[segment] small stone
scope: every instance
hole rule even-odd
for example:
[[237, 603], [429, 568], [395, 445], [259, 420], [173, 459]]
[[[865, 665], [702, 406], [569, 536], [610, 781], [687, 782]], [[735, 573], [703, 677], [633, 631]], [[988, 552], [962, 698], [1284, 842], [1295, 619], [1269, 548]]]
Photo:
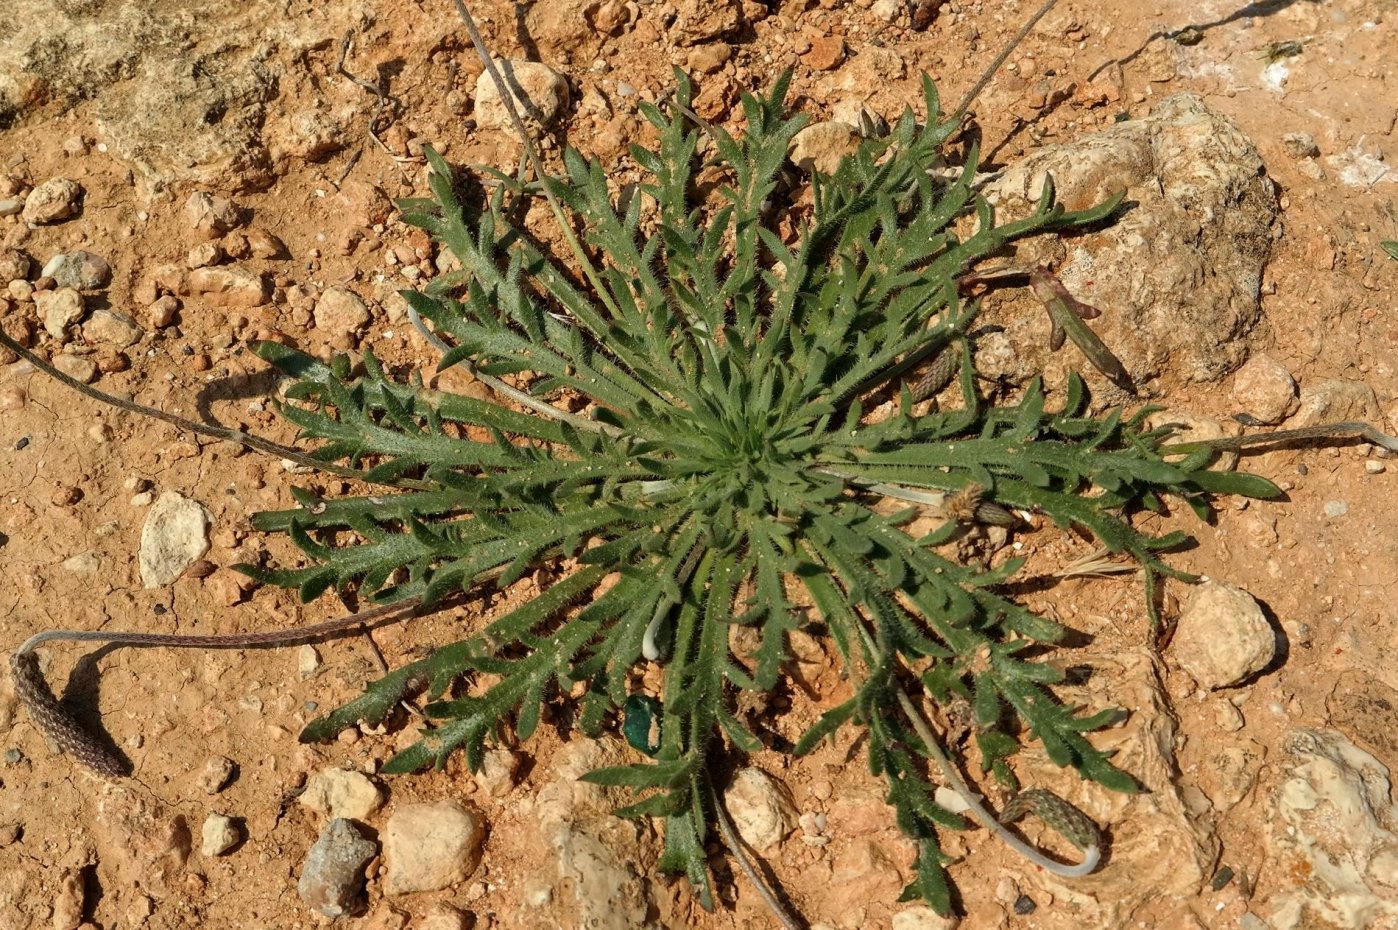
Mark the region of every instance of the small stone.
[[475, 781], [489, 796], [497, 798], [504, 797], [513, 788], [520, 761], [516, 753], [504, 748], [495, 748], [484, 753], [480, 770], [474, 774]]
[[855, 152], [858, 148], [861, 140], [857, 128], [844, 122], [829, 121], [814, 123], [801, 129], [792, 139], [789, 155], [790, 160], [806, 173], [820, 172], [832, 176], [843, 158]]
[[344, 818], [361, 821], [367, 820], [383, 804], [383, 793], [367, 776], [357, 772], [336, 768], [327, 768], [313, 775], [297, 800], [304, 807], [332, 818]]
[[88, 385], [97, 379], [98, 368], [95, 362], [88, 357], [65, 354], [53, 356], [51, 362], [54, 368], [80, 382]]
[[726, 42], [714, 42], [694, 47], [688, 54], [688, 64], [690, 69], [703, 74], [714, 74], [722, 68], [732, 56], [733, 48]]
[[1306, 159], [1318, 157], [1320, 151], [1315, 139], [1311, 134], [1303, 132], [1289, 132], [1284, 135], [1282, 140], [1285, 151], [1292, 157], [1298, 159]]
[[932, 908], [925, 905], [914, 905], [903, 910], [894, 915], [891, 924], [892, 930], [952, 930], [957, 926], [959, 921], [953, 917], [943, 917], [937, 914]]
[[362, 836], [357, 827], [348, 819], [338, 818], [330, 821], [306, 857], [298, 884], [298, 894], [305, 903], [326, 917], [340, 917], [350, 912], [363, 887], [364, 869], [377, 853], [377, 845]]
[[1014, 910], [1017, 916], [1026, 916], [1033, 913], [1036, 909], [1037, 905], [1035, 901], [1027, 895], [1021, 893], [1016, 899], [1014, 903]]
[[189, 291], [202, 296], [210, 304], [223, 307], [254, 307], [264, 305], [268, 300], [270, 293], [267, 283], [260, 274], [241, 268], [216, 267], [212, 268], [201, 268], [191, 271], [187, 279]]
[[[527, 119], [531, 117], [543, 125], [548, 125], [558, 117], [570, 99], [567, 81], [557, 72], [545, 65], [520, 59], [496, 61], [507, 86], [512, 86], [511, 94], [521, 117]], [[495, 82], [487, 71], [482, 71], [475, 84], [475, 119], [482, 128], [509, 130], [511, 124]], [[521, 107], [519, 92], [513, 89], [516, 85], [529, 102]]]
[[80, 872], [66, 868], [60, 877], [56, 891], [52, 899], [52, 912], [51, 927], [55, 930], [78, 930], [82, 923], [85, 900], [85, 887]]
[[875, 0], [870, 9], [871, 15], [880, 20], [888, 22], [897, 22], [905, 17], [908, 9], [908, 0]]
[[190, 195], [185, 204], [185, 214], [191, 228], [197, 233], [208, 239], [215, 239], [239, 224], [239, 211], [228, 199], [215, 196], [206, 192], [195, 192]]
[[13, 280], [26, 280], [32, 269], [33, 262], [25, 253], [17, 249], [0, 247], [0, 281], [9, 282]]
[[97, 309], [82, 328], [84, 339], [89, 343], [127, 348], [137, 343], [143, 335], [142, 328], [126, 315], [113, 310]]
[[314, 646], [307, 644], [300, 647], [297, 651], [297, 658], [298, 674], [301, 680], [306, 680], [314, 676], [321, 664], [321, 658]]
[[266, 230], [259, 227], [254, 227], [248, 231], [246, 236], [251, 255], [256, 258], [269, 260], [285, 258], [288, 254], [285, 244], [276, 236]]
[[631, 20], [632, 13], [627, 4], [621, 0], [605, 0], [589, 17], [589, 22], [593, 29], [606, 35], [615, 36], [622, 34]]
[[44, 273], [53, 276], [58, 287], [69, 287], [81, 290], [93, 290], [103, 288], [109, 283], [111, 276], [111, 267], [105, 259], [88, 251], [79, 250], [63, 256], [55, 269], [51, 273], [46, 265]]
[[843, 39], [837, 36], [821, 36], [811, 41], [810, 49], [802, 56], [802, 62], [813, 70], [820, 71], [832, 70], [840, 65], [844, 60], [846, 51]]
[[335, 286], [326, 289], [320, 296], [316, 303], [313, 315], [316, 329], [325, 334], [360, 334], [370, 321], [370, 314], [366, 304], [355, 292], [343, 287]]
[[1332, 518], [1337, 518], [1346, 515], [1348, 511], [1348, 505], [1346, 501], [1340, 500], [1332, 500], [1326, 502], [1323, 506], [1323, 511], [1326, 517]]
[[1191, 602], [1179, 617], [1176, 633], [1170, 647], [1174, 659], [1202, 688], [1213, 690], [1239, 684], [1268, 665], [1275, 655], [1276, 636], [1258, 604], [1247, 592], [1235, 587], [1215, 582], [1206, 582], [1198, 587]]
[[1296, 418], [1297, 426], [1304, 427], [1342, 421], [1361, 420], [1372, 423], [1379, 419], [1379, 407], [1374, 389], [1364, 382], [1342, 379], [1327, 379], [1308, 384], [1302, 389]]
[[724, 794], [726, 805], [739, 833], [748, 844], [760, 852], [775, 845], [796, 828], [798, 821], [797, 812], [784, 787], [764, 771], [753, 767], [739, 769]]
[[468, 914], [448, 905], [439, 905], [422, 918], [415, 926], [421, 930], [470, 930], [472, 921]]
[[21, 385], [10, 385], [0, 390], [0, 411], [16, 411], [24, 408], [27, 401], [27, 393]]
[[207, 794], [212, 795], [217, 793], [227, 786], [235, 774], [236, 766], [232, 760], [223, 756], [213, 756], [206, 761], [198, 779], [198, 786]]
[[218, 264], [224, 257], [223, 249], [218, 241], [208, 241], [195, 246], [187, 253], [186, 264], [188, 268], [193, 269], [205, 268]]
[[48, 180], [34, 188], [26, 197], [22, 213], [23, 220], [29, 224], [38, 225], [51, 224], [65, 220], [75, 215], [78, 211], [83, 191], [80, 185], [69, 179], [60, 177]]
[[1296, 383], [1287, 369], [1269, 355], [1259, 354], [1252, 357], [1234, 374], [1231, 393], [1234, 404], [1263, 424], [1273, 425], [1279, 423], [1297, 408]]
[[142, 531], [139, 554], [139, 566], [144, 588], [149, 589], [161, 587], [177, 580], [191, 564], [202, 557], [209, 549], [207, 533], [212, 517], [202, 505], [174, 491], [164, 491], [148, 512]]
[[1372, 459], [1365, 461], [1364, 466], [1367, 474], [1374, 475], [1383, 474], [1386, 470], [1386, 466], [1384, 462]]
[[442, 890], [469, 877], [479, 867], [485, 835], [485, 822], [482, 813], [450, 801], [408, 805], [398, 809], [388, 820], [383, 834], [386, 868], [384, 893], [394, 896], [413, 893]]
[[171, 325], [175, 322], [180, 306], [179, 299], [171, 295], [165, 295], [156, 300], [147, 307], [147, 319], [152, 329], [163, 329]]
[[100, 569], [101, 564], [100, 557], [94, 552], [90, 550], [77, 554], [65, 560], [61, 565], [65, 570], [80, 575], [95, 575]]
[[5, 217], [18, 214], [23, 210], [24, 202], [21, 198], [11, 197], [0, 199], [0, 217]]
[[35, 307], [47, 333], [55, 339], [64, 342], [67, 337], [66, 328], [81, 319], [85, 311], [82, 295], [74, 288], [61, 288], [53, 291], [39, 291], [34, 293]]
[[226, 853], [236, 845], [239, 839], [239, 831], [234, 821], [226, 816], [212, 813], [204, 821], [201, 831], [201, 854], [207, 858], [215, 857]]

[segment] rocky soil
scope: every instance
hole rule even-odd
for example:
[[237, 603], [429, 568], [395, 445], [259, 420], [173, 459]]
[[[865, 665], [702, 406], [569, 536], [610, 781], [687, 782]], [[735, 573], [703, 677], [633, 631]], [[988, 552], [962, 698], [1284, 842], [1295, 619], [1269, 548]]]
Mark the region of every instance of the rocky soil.
[[[442, 263], [429, 240], [396, 219], [393, 199], [425, 194], [424, 143], [460, 164], [517, 165], [520, 150], [447, 2], [11, 0], [0, 36], [0, 325], [77, 379], [146, 404], [292, 442], [267, 404], [278, 384], [245, 345], [271, 337], [320, 353], [372, 350], [391, 365], [430, 372], [437, 356], [408, 323], [398, 291], [430, 280]], [[11, 928], [396, 928], [760, 928], [774, 925], [752, 888], [718, 860], [722, 906], [705, 914], [682, 882], [657, 872], [658, 831], [610, 816], [620, 797], [575, 778], [628, 757], [624, 742], [565, 742], [552, 730], [489, 753], [484, 768], [385, 778], [377, 769], [414, 731], [351, 730], [331, 745], [299, 746], [301, 725], [381, 672], [479, 625], [498, 605], [490, 601], [314, 647], [241, 652], [45, 649], [45, 673], [135, 764], [134, 779], [104, 782], [55, 752], [0, 683], [0, 926]], [[1037, 247], [1075, 294], [1105, 311], [1094, 325], [1168, 419], [1218, 433], [1239, 430], [1232, 413], [1287, 427], [1357, 417], [1398, 433], [1398, 265], [1378, 244], [1398, 237], [1398, 174], [1386, 160], [1398, 142], [1398, 4], [1392, 1], [1061, 0], [972, 108], [990, 191], [1009, 214], [1052, 172], [1071, 207], [1125, 186], [1132, 208], [1113, 227]], [[1246, 455], [1242, 465], [1287, 489], [1283, 501], [1230, 505], [1208, 526], [1180, 513], [1154, 526], [1187, 528], [1199, 543], [1173, 560], [1211, 583], [1168, 588], [1174, 640], [1154, 636], [1132, 576], [1079, 576], [1029, 588], [1027, 602], [1085, 635], [1054, 658], [1077, 673], [1065, 701], [1133, 709], [1127, 723], [1098, 737], [1149, 790], [1129, 798], [1080, 784], [1030, 748], [1018, 762], [1023, 779], [1066, 795], [1108, 829], [1112, 847], [1100, 872], [1072, 883], [1041, 874], [976, 829], [946, 838], [965, 927], [1398, 928], [1398, 813], [1390, 783], [1398, 756], [1397, 461], [1362, 443]], [[341, 483], [83, 399], [0, 350], [0, 641], [8, 648], [50, 626], [222, 634], [312, 623], [343, 609], [252, 584], [229, 566], [290, 557], [288, 544], [253, 532], [250, 514], [288, 505], [294, 484], [336, 494]], [[825, 125], [793, 156], [809, 170], [839, 156], [858, 132], [920, 103], [919, 75], [929, 73], [955, 102], [1038, 3], [965, 0], [553, 0], [519, 3], [472, 3], [495, 53], [517, 61], [552, 159], [569, 143], [610, 165], [619, 184], [638, 176], [625, 146], [650, 139], [636, 104], [660, 97], [678, 65], [695, 78], [700, 116], [738, 130], [737, 94], [793, 69], [793, 103]], [[729, 808], [811, 928], [946, 928], [928, 909], [897, 902], [913, 857], [849, 733], [800, 761], [761, 753], [734, 775]], [[1049, 354], [1047, 318], [1030, 298], [1005, 294], [992, 300], [979, 361], [1008, 387], [1039, 371], [1053, 389], [1084, 362], [1072, 347]], [[794, 737], [842, 692], [824, 645], [797, 636], [792, 707], [773, 706], [772, 729]], [[1036, 578], [1091, 554], [1091, 542], [1045, 528], [1016, 539]], [[1099, 402], [1129, 399], [1091, 374]]]

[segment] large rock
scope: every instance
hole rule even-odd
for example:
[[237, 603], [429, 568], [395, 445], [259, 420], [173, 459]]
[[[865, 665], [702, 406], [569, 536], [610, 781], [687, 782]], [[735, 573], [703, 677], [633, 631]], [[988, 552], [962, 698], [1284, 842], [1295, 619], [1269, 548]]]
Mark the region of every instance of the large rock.
[[1391, 799], [1390, 768], [1334, 731], [1299, 729], [1288, 735], [1282, 780], [1268, 802], [1265, 826], [1267, 864], [1262, 869], [1258, 896], [1270, 930], [1298, 930], [1322, 927], [1344, 930], [1398, 926], [1398, 821], [1398, 807]]
[[[1255, 148], [1234, 124], [1208, 108], [1199, 97], [1184, 93], [1164, 100], [1149, 117], [1122, 124], [1072, 143], [1044, 148], [1007, 169], [984, 188], [1003, 220], [1026, 214], [1051, 173], [1061, 201], [1070, 209], [1086, 208], [1125, 190], [1125, 206], [1108, 227], [1065, 244], [1048, 236], [1023, 243], [1019, 259], [1037, 263], [1060, 259], [1060, 279], [1075, 296], [1103, 311], [1091, 325], [1124, 363], [1138, 385], [1165, 373], [1190, 382], [1213, 382], [1244, 362], [1247, 350], [1242, 338], [1258, 320], [1261, 276], [1270, 248], [1270, 228], [1277, 215], [1276, 191]], [[1048, 323], [1043, 311], [1027, 296], [994, 322], [1005, 325], [1007, 338], [990, 341], [978, 359], [988, 370], [1022, 381], [1044, 370], [1056, 382], [1068, 366], [1086, 373], [1087, 361], [1071, 346], [1055, 356], [1047, 349]]]

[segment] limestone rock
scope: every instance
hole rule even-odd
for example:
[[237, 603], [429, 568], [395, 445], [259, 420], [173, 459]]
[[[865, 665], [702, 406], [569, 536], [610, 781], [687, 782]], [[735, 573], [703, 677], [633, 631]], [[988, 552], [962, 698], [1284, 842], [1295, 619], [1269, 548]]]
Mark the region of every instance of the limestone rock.
[[810, 173], [817, 171], [826, 174], [833, 174], [844, 157], [853, 153], [857, 150], [861, 140], [857, 128], [844, 122], [829, 121], [813, 123], [801, 129], [792, 139], [789, 157], [803, 172]]
[[485, 836], [485, 820], [480, 812], [451, 801], [408, 805], [397, 809], [388, 820], [383, 836], [386, 863], [385, 892], [391, 896], [442, 890], [469, 877], [480, 864]]
[[209, 547], [207, 532], [212, 518], [208, 511], [199, 503], [173, 491], [164, 491], [150, 508], [142, 532], [139, 554], [139, 566], [144, 588], [151, 589], [161, 587], [174, 581], [192, 564], [206, 553]]
[[738, 770], [724, 795], [726, 804], [738, 832], [749, 845], [759, 853], [777, 844], [797, 826], [797, 812], [784, 787], [764, 771], [751, 767]]
[[302, 806], [333, 819], [340, 818], [362, 821], [367, 820], [383, 803], [383, 792], [366, 776], [360, 773], [337, 768], [327, 768], [313, 775], [297, 800]]
[[1238, 684], [1268, 665], [1275, 655], [1276, 636], [1257, 602], [1245, 591], [1225, 584], [1208, 581], [1197, 588], [1192, 600], [1180, 616], [1170, 651], [1174, 660], [1204, 688], [1212, 690]]
[[47, 180], [33, 188], [25, 199], [21, 218], [27, 223], [38, 225], [53, 224], [70, 218], [78, 212], [83, 192], [82, 187], [75, 181], [61, 177]]
[[50, 291], [39, 291], [34, 294], [35, 307], [47, 333], [55, 339], [65, 343], [67, 337], [66, 328], [81, 319], [85, 311], [82, 295], [75, 289], [65, 287]]
[[1242, 411], [1249, 414], [1262, 423], [1270, 425], [1278, 424], [1297, 408], [1296, 384], [1289, 371], [1271, 356], [1259, 353], [1251, 358], [1234, 374], [1231, 393], [1233, 401]]
[[261, 275], [242, 268], [211, 267], [195, 269], [189, 273], [187, 280], [188, 289], [194, 294], [199, 295], [210, 305], [225, 307], [254, 307], [264, 305], [269, 297], [269, 287]]
[[[1131, 207], [1103, 230], [1085, 235], [1069, 248], [1059, 275], [1073, 296], [1103, 311], [1092, 327], [1141, 385], [1167, 371], [1189, 382], [1213, 382], [1242, 363], [1248, 351], [1242, 339], [1260, 317], [1260, 278], [1271, 248], [1270, 228], [1277, 214], [1275, 189], [1254, 146], [1233, 123], [1210, 109], [1196, 95], [1182, 94], [1163, 100], [1152, 114], [1067, 144], [1046, 147], [1011, 166], [984, 189], [1006, 220], [1028, 213], [1051, 172], [1059, 198], [1068, 209], [1083, 209], [1124, 190]], [[1046, 323], [1036, 301], [1013, 302], [986, 322], [1004, 323], [1012, 351], [977, 359], [990, 367], [983, 370], [1023, 382], [1043, 371], [1049, 383], [1062, 382], [1068, 368], [1087, 369], [1085, 361], [1072, 349], [1054, 355], [1046, 347]], [[1064, 245], [1049, 238], [1022, 242], [1018, 262], [1049, 262]], [[1100, 377], [1085, 370], [1090, 382]]]
[[359, 334], [370, 321], [370, 314], [366, 304], [357, 294], [344, 287], [336, 286], [325, 289], [317, 301], [313, 312], [316, 329], [326, 335], [344, 333]]
[[1258, 893], [1271, 930], [1300, 930], [1317, 926], [1346, 930], [1394, 925], [1398, 918], [1398, 807], [1391, 799], [1390, 768], [1334, 731], [1298, 729], [1287, 736], [1283, 777], [1268, 803], [1265, 834], [1267, 862], [1261, 874], [1275, 876], [1270, 895], [1265, 880]]
[[[519, 59], [507, 60], [497, 60], [497, 65], [507, 85], [512, 86], [512, 97], [519, 115], [526, 120], [531, 118], [546, 126], [557, 118], [569, 101], [568, 84], [562, 75], [546, 65]], [[475, 119], [480, 127], [510, 131], [512, 126], [497, 86], [488, 72], [482, 71], [475, 84]], [[527, 102], [521, 105], [520, 90]]]

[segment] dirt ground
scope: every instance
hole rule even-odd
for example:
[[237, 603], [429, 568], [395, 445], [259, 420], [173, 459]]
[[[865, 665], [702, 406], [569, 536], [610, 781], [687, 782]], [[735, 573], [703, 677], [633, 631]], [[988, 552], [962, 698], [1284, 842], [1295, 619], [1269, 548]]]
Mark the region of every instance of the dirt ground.
[[[89, 333], [60, 350], [23, 286], [0, 292], [0, 318], [44, 353], [95, 361], [94, 386], [186, 416], [204, 416], [289, 443], [293, 435], [264, 402], [275, 383], [245, 343], [278, 335], [313, 352], [372, 349], [393, 364], [428, 367], [436, 356], [408, 326], [394, 292], [432, 274], [430, 244], [392, 216], [390, 199], [426, 193], [420, 145], [430, 142], [454, 163], [516, 164], [518, 144], [473, 119], [477, 64], [448, 3], [405, 0], [328, 4], [16, 0], [8, 52], [20, 68], [0, 77], [0, 201], [60, 176], [83, 187], [77, 216], [32, 229], [20, 215], [0, 217], [0, 244], [31, 256], [30, 290], [49, 256], [82, 248], [106, 260], [113, 277], [86, 305], [127, 314], [140, 329], [128, 346]], [[1157, 740], [1190, 839], [1147, 838], [1131, 807], [1090, 794], [1120, 853], [1082, 890], [1044, 879], [977, 829], [948, 839], [965, 927], [1257, 927], [1270, 899], [1310, 880], [1300, 866], [1267, 853], [1268, 817], [1292, 728], [1336, 729], [1389, 765], [1398, 760], [1398, 613], [1391, 601], [1398, 580], [1398, 463], [1355, 443], [1247, 456], [1244, 465], [1287, 489], [1282, 501], [1226, 506], [1212, 526], [1173, 516], [1199, 540], [1173, 563], [1249, 591], [1288, 645], [1263, 673], [1237, 689], [1204, 693], [1153, 642], [1132, 577], [1070, 580], [1027, 594], [1030, 605], [1093, 637], [1080, 660], [1115, 669], [1113, 700], [1155, 721], [1132, 733]], [[296, 879], [321, 823], [289, 798], [310, 774], [330, 765], [372, 773], [407, 736], [353, 731], [332, 745], [300, 746], [295, 736], [309, 718], [356, 695], [366, 680], [480, 625], [489, 602], [317, 646], [317, 662], [298, 649], [210, 653], [116, 648], [74, 669], [85, 648], [46, 649], [48, 680], [88, 709], [135, 764], [135, 779], [113, 788], [56, 753], [0, 685], [0, 924], [4, 927], [306, 927], [327, 924], [297, 897]], [[1189, 90], [1239, 126], [1263, 157], [1281, 208], [1248, 351], [1276, 359], [1304, 389], [1332, 378], [1365, 384], [1376, 393], [1375, 425], [1398, 432], [1398, 266], [1378, 244], [1398, 237], [1398, 174], [1384, 160], [1398, 142], [1398, 3], [1063, 0], [1018, 49], [972, 110], [991, 167], [1148, 113], [1166, 96]], [[287, 542], [251, 530], [250, 514], [289, 505], [294, 484], [337, 492], [337, 483], [80, 398], [6, 354], [0, 369], [0, 641], [8, 648], [49, 627], [224, 633], [304, 624], [343, 612], [331, 597], [300, 606], [290, 592], [252, 585], [229, 565], [293, 557]], [[694, 73], [704, 117], [738, 129], [737, 95], [792, 67], [794, 105], [820, 119], [854, 100], [890, 120], [918, 97], [922, 71], [954, 102], [1036, 6], [1026, 2], [828, 0], [481, 3], [472, 3], [495, 54], [545, 62], [567, 77], [572, 93], [552, 136], [622, 169], [626, 143], [648, 138], [634, 104], [670, 87], [674, 65]], [[766, 856], [790, 900], [812, 926], [935, 927], [897, 902], [911, 854], [849, 739], [796, 762], [770, 753], [751, 761], [781, 779], [801, 813], [826, 814], [831, 842], [812, 846], [798, 830]], [[481, 868], [467, 881], [437, 893], [386, 898], [374, 865], [357, 927], [582, 926], [561, 891], [549, 911], [526, 893], [556, 855], [531, 827], [531, 806], [565, 746], [545, 727], [518, 751], [518, 785], [502, 793], [475, 782], [457, 762], [443, 772], [380, 779], [394, 805], [456, 797], [481, 809], [491, 827]], [[136, 557], [150, 499], [167, 490], [198, 500], [211, 514], [207, 568], [146, 590]], [[189, 253], [206, 243], [185, 210], [193, 191], [229, 198], [243, 211], [219, 265], [261, 274], [269, 290], [256, 304], [188, 290]], [[652, 901], [648, 925], [723, 929], [773, 926], [751, 886], [730, 877], [717, 912], [698, 910], [684, 884], [635, 861]], [[1147, 387], [1154, 403], [1221, 420], [1238, 411], [1231, 375], [1201, 386], [1167, 372]], [[1091, 547], [1045, 528], [1022, 538], [1034, 572], [1053, 571]], [[319, 295], [339, 285], [365, 298], [369, 320], [331, 331], [315, 326]], [[201, 855], [199, 827], [211, 812], [236, 818], [242, 839], [228, 854]], [[390, 104], [336, 72], [345, 34], [355, 37], [346, 68], [386, 83]], [[231, 784], [212, 795], [198, 782], [211, 757], [237, 764]], [[808, 719], [836, 694], [815, 671]], [[271, 232], [286, 248], [267, 257], [247, 243]], [[1126, 869], [1145, 839], [1155, 872]], [[1238, 791], [1218, 792], [1226, 751]], [[167, 294], [180, 302], [172, 320], [151, 307]], [[1238, 876], [1217, 891], [1209, 883], [1226, 864]], [[1264, 49], [1291, 40], [1300, 47], [1271, 61]], [[1086, 790], [1061, 777], [1054, 786], [1075, 799]], [[193, 832], [193, 852], [181, 849], [180, 822]]]

